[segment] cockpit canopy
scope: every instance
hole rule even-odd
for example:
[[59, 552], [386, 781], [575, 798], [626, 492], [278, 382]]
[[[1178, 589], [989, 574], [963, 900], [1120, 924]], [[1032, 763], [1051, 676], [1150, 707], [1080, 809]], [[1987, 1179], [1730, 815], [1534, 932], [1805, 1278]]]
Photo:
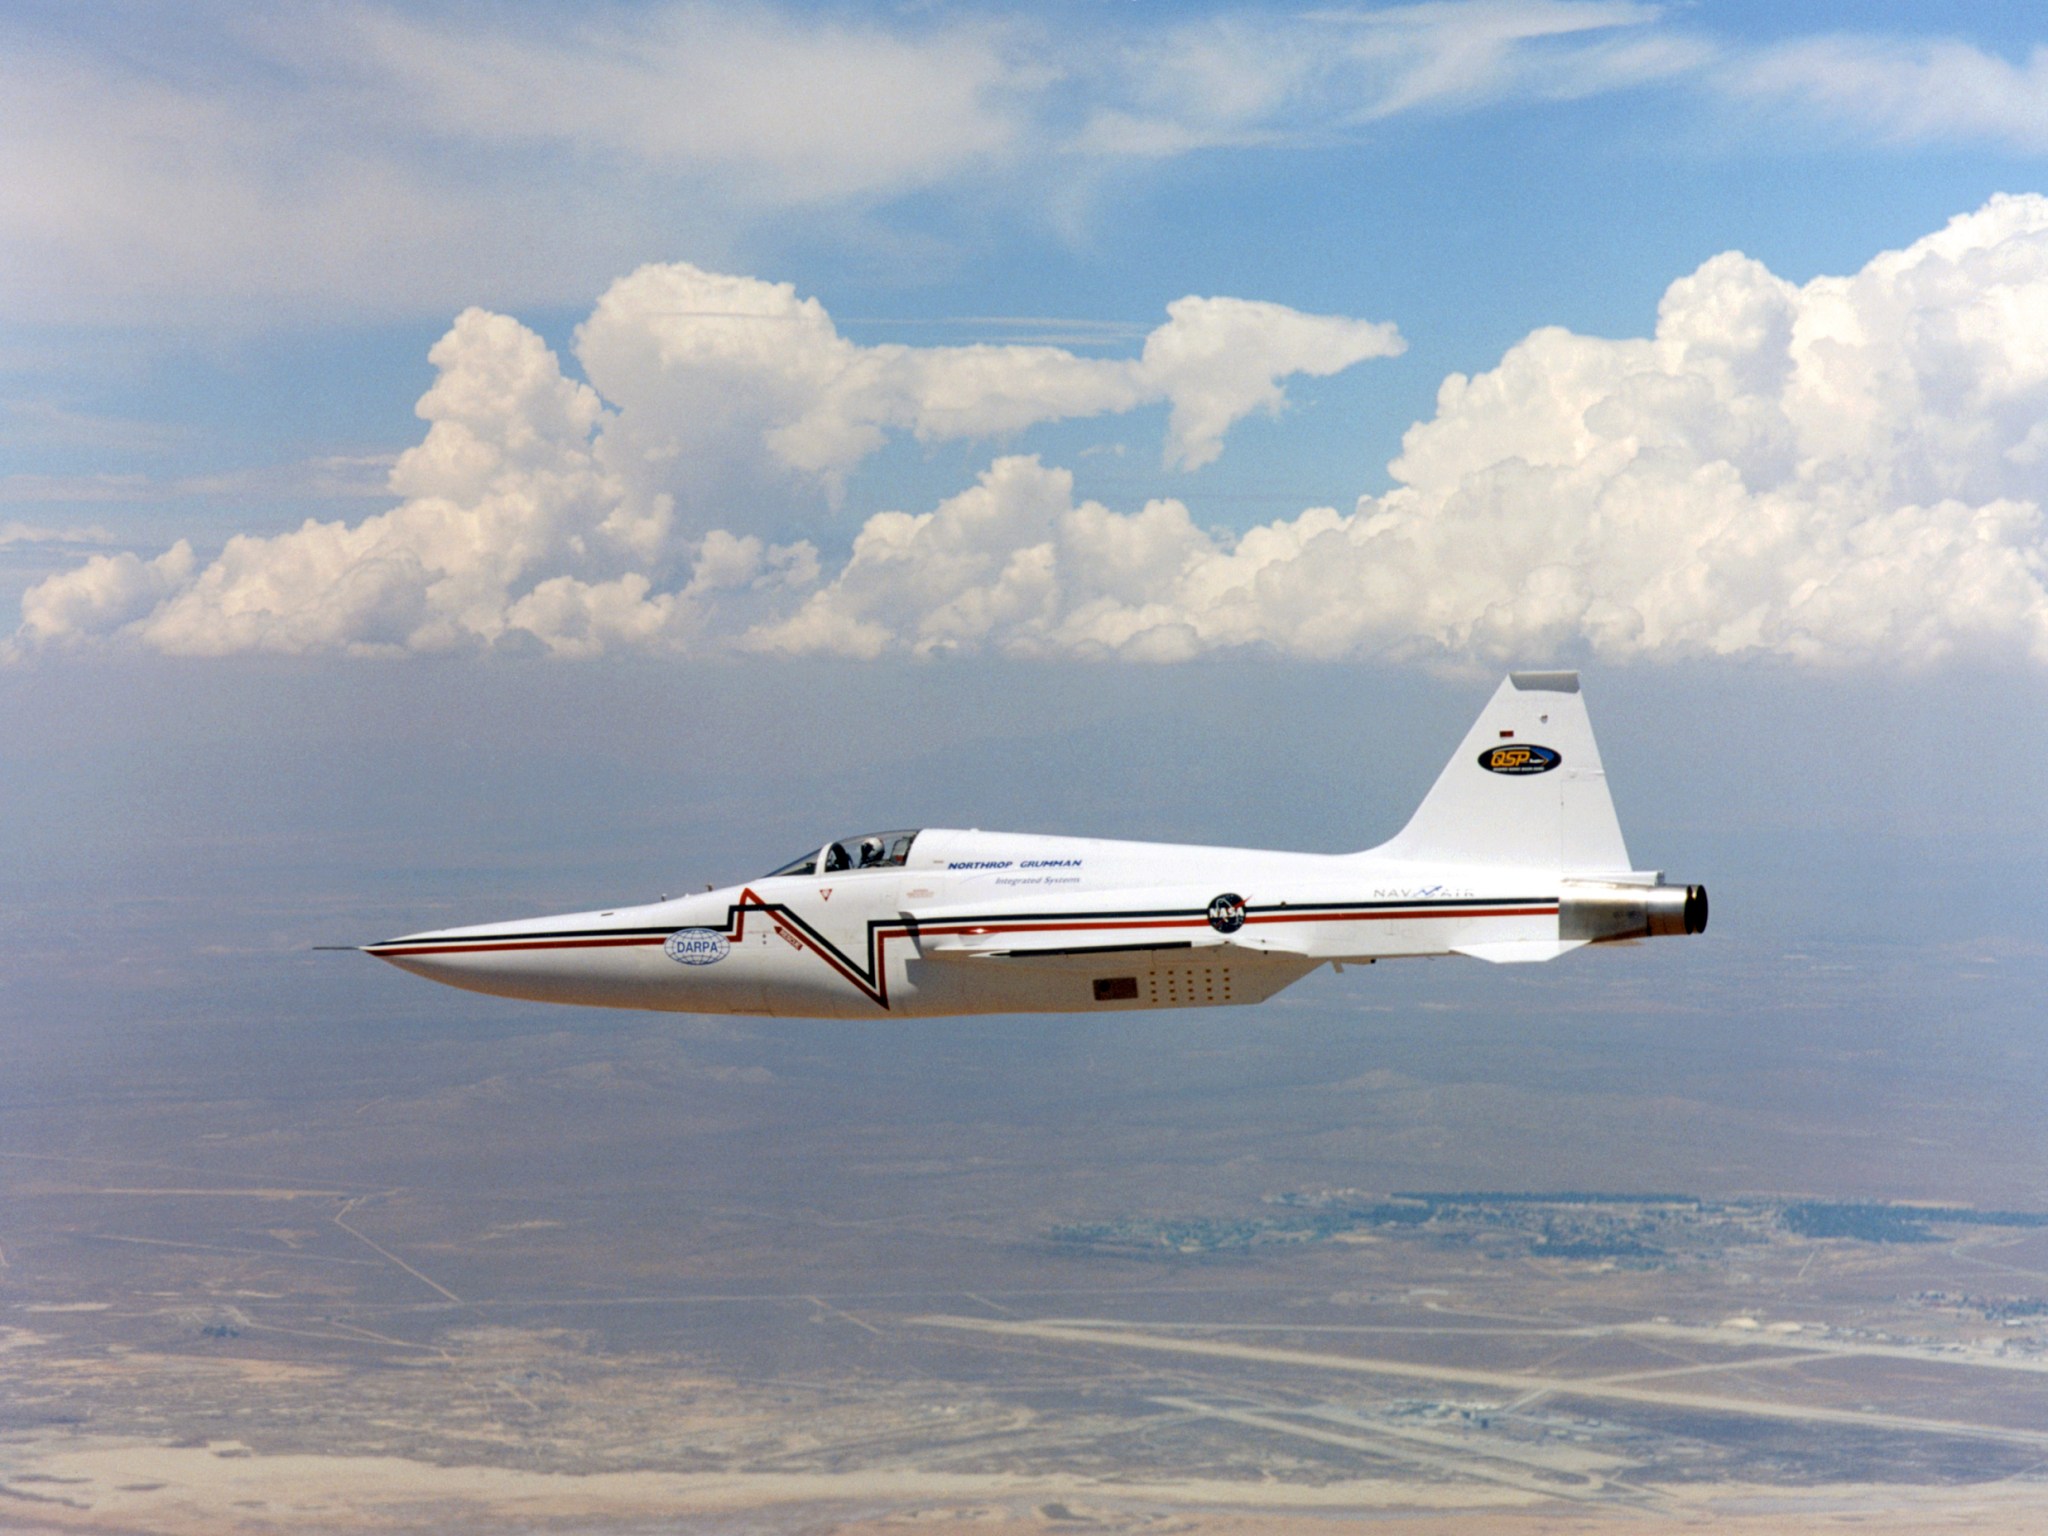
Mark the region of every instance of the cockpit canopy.
[[917, 830], [897, 830], [852, 836], [829, 842], [819, 849], [770, 871], [764, 878], [899, 868], [906, 864], [912, 845], [919, 834]]

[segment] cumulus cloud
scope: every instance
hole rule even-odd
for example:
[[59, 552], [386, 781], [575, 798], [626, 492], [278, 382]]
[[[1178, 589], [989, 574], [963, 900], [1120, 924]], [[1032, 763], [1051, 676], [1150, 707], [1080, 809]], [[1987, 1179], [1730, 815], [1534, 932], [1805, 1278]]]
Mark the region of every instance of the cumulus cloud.
[[196, 561], [189, 543], [182, 540], [163, 554], [149, 561], [131, 552], [93, 556], [77, 569], [49, 578], [29, 590], [22, 599], [22, 620], [15, 642], [31, 646], [64, 642], [115, 631], [147, 617], [191, 579]]
[[1396, 355], [1405, 346], [1393, 324], [1306, 314], [1280, 305], [1225, 297], [1177, 299], [1135, 359], [1090, 358], [1050, 345], [863, 346], [842, 335], [818, 299], [798, 297], [792, 285], [714, 273], [681, 263], [647, 266], [611, 286], [577, 334], [576, 353], [594, 387], [619, 410], [604, 443], [606, 459], [634, 477], [639, 467], [685, 465], [698, 501], [717, 500], [730, 475], [765, 468], [835, 486], [895, 430], [924, 441], [1009, 437], [1044, 422], [1124, 412], [1161, 401], [1171, 406], [1164, 456], [1169, 465], [1193, 469], [1216, 459], [1228, 428], [1253, 411], [1278, 411], [1288, 376], [1329, 376], [1366, 359]]
[[865, 523], [846, 566], [787, 617], [746, 631], [739, 642], [748, 649], [785, 654], [820, 653], [872, 658], [900, 649], [925, 657], [939, 652], [997, 649], [1016, 654], [1130, 654], [1156, 659], [1181, 659], [1204, 643], [1189, 623], [1188, 579], [1222, 554], [1217, 540], [1194, 526], [1184, 505], [1168, 500], [1153, 502], [1136, 514], [1119, 515], [1094, 502], [1074, 503], [1072, 475], [1024, 455], [998, 459], [975, 486], [925, 514], [883, 513]]
[[680, 265], [646, 267], [613, 285], [576, 336], [588, 383], [569, 377], [541, 338], [511, 317], [467, 310], [429, 354], [438, 378], [417, 406], [427, 434], [389, 469], [394, 508], [355, 523], [311, 520], [281, 536], [237, 536], [203, 565], [186, 545], [151, 562], [132, 554], [102, 557], [42, 582], [26, 596], [18, 649], [114, 634], [165, 652], [210, 655], [241, 651], [429, 652], [519, 639], [574, 656], [614, 647], [699, 645], [772, 616], [820, 578], [819, 552], [805, 537], [778, 541], [732, 521], [795, 483], [834, 487], [894, 431], [927, 440], [1014, 435], [1038, 423], [1167, 404], [1166, 462], [1191, 468], [1213, 460], [1236, 420], [1283, 406], [1286, 378], [1331, 373], [1403, 346], [1393, 326], [1231, 298], [1181, 298], [1132, 358], [1089, 358], [1047, 345], [863, 346], [842, 336], [821, 304], [779, 284]]
[[[356, 525], [312, 523], [278, 539], [238, 539], [203, 567], [183, 544], [155, 560], [104, 554], [29, 591], [19, 645], [117, 633], [169, 651], [431, 648], [524, 636], [569, 655], [622, 646], [873, 656], [954, 651], [1176, 659], [1231, 646], [1308, 656], [1727, 656], [1926, 662], [1953, 654], [2048, 656], [2048, 198], [2002, 197], [1852, 275], [1791, 284], [1739, 253], [1719, 255], [1668, 288], [1652, 336], [1606, 340], [1545, 328], [1517, 343], [1490, 372], [1446, 379], [1433, 417], [1407, 432], [1389, 492], [1232, 534], [1200, 527], [1177, 499], [1122, 512], [1076, 496], [1070, 472], [1015, 453], [930, 511], [874, 515], [833, 570], [805, 539], [777, 545], [746, 529], [678, 536], [670, 502], [621, 466], [656, 460], [686, 474], [680, 429], [716, 430], [796, 472], [828, 476], [857, 461], [887, 429], [950, 436], [1164, 397], [1173, 403], [1168, 458], [1194, 459], [1245, 411], [1270, 403], [1282, 369], [1323, 371], [1369, 339], [1352, 326], [1238, 300], [1181, 301], [1135, 359], [1089, 362], [1047, 348], [863, 349], [836, 335], [822, 309], [782, 288], [670, 267], [625, 280], [580, 340], [597, 388], [568, 379], [540, 340], [508, 318], [470, 311], [434, 351], [441, 377], [419, 406], [430, 430], [392, 474], [402, 505]], [[774, 327], [709, 325], [717, 315], [774, 314]], [[678, 332], [653, 321], [683, 296]]]
[[1584, 649], [1599, 655], [1777, 654], [1815, 660], [1876, 657], [1925, 662], [1956, 651], [2048, 656], [2048, 224], [2048, 199], [2003, 196], [1903, 251], [1882, 254], [1856, 275], [1791, 285], [1740, 254], [1720, 255], [1668, 289], [1653, 337], [1607, 341], [1549, 328], [1524, 339], [1489, 373], [1445, 381], [1435, 417], [1407, 433], [1391, 491], [1343, 513], [1319, 508], [1232, 539], [1201, 532], [1172, 501], [1123, 516], [1072, 499], [1065, 475], [1016, 459], [998, 465], [977, 489], [923, 516], [873, 519], [844, 570], [788, 620], [748, 637], [767, 648], [874, 653], [964, 645], [1015, 650], [1176, 656], [1233, 645], [1319, 656], [1426, 653], [1507, 657]]

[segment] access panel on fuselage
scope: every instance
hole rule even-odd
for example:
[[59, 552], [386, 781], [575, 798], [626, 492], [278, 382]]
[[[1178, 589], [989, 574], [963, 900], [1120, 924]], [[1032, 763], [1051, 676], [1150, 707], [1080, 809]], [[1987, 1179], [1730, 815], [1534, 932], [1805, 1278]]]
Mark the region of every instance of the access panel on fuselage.
[[910, 959], [904, 969], [905, 988], [899, 1005], [904, 1013], [1090, 1012], [1094, 1011], [1215, 1006], [1261, 1002], [1314, 968], [1318, 962], [1299, 957], [1267, 955], [1221, 946], [1197, 950], [1130, 951], [1082, 955]]

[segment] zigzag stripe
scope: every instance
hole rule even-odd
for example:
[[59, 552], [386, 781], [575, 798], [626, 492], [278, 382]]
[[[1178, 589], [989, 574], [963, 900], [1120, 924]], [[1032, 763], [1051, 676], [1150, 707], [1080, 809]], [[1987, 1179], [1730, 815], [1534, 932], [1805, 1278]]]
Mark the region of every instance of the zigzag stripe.
[[[784, 938], [810, 949], [880, 1008], [889, 1010], [886, 952], [890, 941], [928, 936], [1103, 932], [1209, 927], [1206, 909], [1107, 910], [1098, 912], [1020, 913], [920, 921], [903, 917], [867, 920], [865, 961], [856, 961], [785, 902], [767, 902], [749, 887], [743, 887], [739, 900], [729, 905], [721, 933], [731, 942], [743, 941], [750, 912], [765, 915]], [[1401, 901], [1247, 905], [1245, 924], [1445, 918], [1462, 914], [1478, 916], [1554, 916], [1558, 909], [1555, 897], [1437, 898]], [[662, 945], [677, 927], [551, 931], [475, 938], [418, 939], [365, 946], [366, 952], [381, 956], [647, 946]], [[1084, 945], [1061, 953], [1115, 952], [1150, 946]]]

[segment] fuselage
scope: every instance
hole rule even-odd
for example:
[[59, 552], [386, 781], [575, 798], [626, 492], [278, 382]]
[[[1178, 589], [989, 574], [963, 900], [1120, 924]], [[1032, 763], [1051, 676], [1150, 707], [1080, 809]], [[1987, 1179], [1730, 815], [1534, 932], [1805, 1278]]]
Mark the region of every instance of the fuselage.
[[[1554, 870], [1418, 864], [1377, 854], [1327, 855], [936, 829], [829, 843], [806, 868], [659, 903], [421, 933], [367, 947], [370, 953], [436, 981], [501, 996], [636, 1009], [837, 1017], [1111, 1009], [1259, 1001], [1322, 963], [1461, 953], [1545, 959], [1560, 948], [1560, 878]], [[859, 866], [861, 843], [910, 837], [900, 861]]]

